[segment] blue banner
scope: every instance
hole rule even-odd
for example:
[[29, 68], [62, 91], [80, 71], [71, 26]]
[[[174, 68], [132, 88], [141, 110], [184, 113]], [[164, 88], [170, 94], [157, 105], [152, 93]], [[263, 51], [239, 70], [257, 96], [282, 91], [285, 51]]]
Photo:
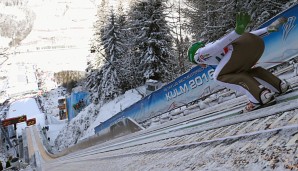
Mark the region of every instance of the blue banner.
[[[132, 105], [121, 112], [115, 115], [95, 128], [95, 133], [97, 133], [104, 129], [108, 128], [112, 125], [120, 121], [125, 118], [130, 117], [139, 123], [159, 114], [164, 113], [173, 109], [184, 105], [201, 98], [223, 88], [216, 84], [213, 80], [213, 74], [216, 66], [209, 66], [204, 69], [199, 66], [197, 66], [179, 77], [174, 81], [164, 86], [160, 89], [154, 92], [148, 96]], [[268, 26], [274, 21], [281, 16], [289, 17], [289, 19], [278, 32], [272, 33], [264, 38], [266, 48], [262, 57], [258, 64], [267, 68], [275, 65], [295, 57], [298, 53], [298, 39], [297, 41], [298, 29], [296, 26], [296, 18], [298, 14], [298, 5], [296, 5], [291, 8], [278, 15], [262, 25], [260, 28]]]
[[66, 104], [68, 115], [68, 121], [69, 121], [75, 117], [76, 117], [79, 112], [86, 106], [89, 104], [88, 97], [88, 93], [84, 92], [75, 92], [77, 93], [72, 93], [71, 96], [66, 99]]
[[263, 66], [261, 67], [269, 68], [291, 59], [292, 58], [297, 56], [298, 52], [298, 38], [297, 40], [298, 34], [297, 22], [298, 12], [298, 5], [296, 5], [291, 8], [274, 17], [262, 25], [261, 26], [260, 28], [266, 27], [268, 26], [277, 19], [282, 16], [288, 18], [288, 21], [280, 28], [278, 32], [274, 32], [269, 35], [264, 37], [265, 46], [265, 50], [261, 58], [258, 63], [258, 65]]
[[184, 105], [218, 90], [224, 87], [221, 87], [214, 83], [213, 79], [214, 67], [216, 66], [209, 66], [205, 69], [200, 67], [201, 66], [196, 66], [188, 72], [179, 77], [172, 82], [164, 86], [160, 89], [154, 92], [117, 114], [112, 117], [95, 128], [95, 132], [98, 132], [103, 129], [107, 128], [112, 125], [120, 121], [125, 118], [129, 117], [133, 119], [138, 122], [140, 122], [164, 112], [169, 111], [180, 106]]

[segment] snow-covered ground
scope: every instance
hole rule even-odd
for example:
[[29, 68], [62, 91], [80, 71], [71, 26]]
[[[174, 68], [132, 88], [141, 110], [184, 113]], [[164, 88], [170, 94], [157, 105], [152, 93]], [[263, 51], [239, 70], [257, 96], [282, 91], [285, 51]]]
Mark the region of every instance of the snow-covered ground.
[[[42, 127], [45, 126], [45, 117], [44, 113], [41, 112], [34, 98], [24, 98], [26, 99], [21, 99], [11, 104], [9, 110], [7, 117], [8, 118], [12, 118], [20, 116], [25, 115], [27, 116], [27, 120], [30, 119], [36, 118], [36, 121], [38, 125], [39, 123]], [[17, 125], [17, 136], [22, 134], [22, 130], [26, 127], [26, 123], [20, 123], [18, 124]]]

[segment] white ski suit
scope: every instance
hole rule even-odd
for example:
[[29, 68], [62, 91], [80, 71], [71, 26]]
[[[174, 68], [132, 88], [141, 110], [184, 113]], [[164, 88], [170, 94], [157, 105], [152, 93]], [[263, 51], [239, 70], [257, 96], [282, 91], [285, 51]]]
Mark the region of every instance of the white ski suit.
[[213, 76], [217, 83], [222, 85], [230, 89], [236, 90], [246, 94], [249, 100], [254, 103], [261, 103], [260, 96], [261, 92], [266, 88], [270, 89], [272, 91], [279, 93], [281, 92], [280, 84], [281, 80], [270, 72], [265, 69], [261, 67], [254, 67], [254, 66], [263, 54], [264, 48], [264, 42], [261, 37], [268, 35], [267, 27], [261, 29], [240, 35], [233, 31], [226, 35], [220, 39], [203, 47], [198, 49], [194, 57], [195, 62], [199, 64], [217, 65]]

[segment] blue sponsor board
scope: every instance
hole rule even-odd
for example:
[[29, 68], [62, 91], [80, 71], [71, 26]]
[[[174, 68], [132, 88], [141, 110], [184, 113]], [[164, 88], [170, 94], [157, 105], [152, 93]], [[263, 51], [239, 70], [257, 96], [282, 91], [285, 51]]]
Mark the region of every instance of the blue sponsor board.
[[66, 99], [67, 103], [66, 104], [68, 115], [68, 121], [69, 121], [74, 118], [78, 114], [81, 109], [75, 109], [74, 106], [75, 104], [79, 104], [80, 100], [83, 100], [84, 106], [88, 105], [89, 103], [87, 99], [88, 95], [88, 93], [84, 92], [75, 92], [77, 93], [72, 93], [71, 96]]
[[[199, 66], [197, 66], [179, 77], [174, 81], [164, 86], [160, 89], [147, 96], [104, 122], [96, 127], [95, 128], [95, 133], [97, 133], [120, 121], [125, 118], [129, 117], [140, 123], [145, 120], [161, 113], [164, 113], [180, 106], [182, 106], [188, 103], [201, 98], [211, 93], [223, 88], [216, 84], [213, 80], [213, 74], [216, 66], [209, 66], [204, 69]], [[268, 26], [274, 21], [281, 16], [288, 17], [289, 19], [278, 32], [272, 33], [264, 38], [265, 44], [265, 50], [263, 55], [258, 64], [266, 68], [271, 67], [282, 62], [290, 59], [294, 57], [298, 54], [298, 39], [297, 41], [298, 31], [296, 18], [298, 14], [298, 5], [295, 5], [271, 19], [260, 27], [261, 28]]]
[[288, 21], [280, 28], [278, 32], [274, 32], [269, 35], [264, 37], [265, 47], [264, 53], [258, 63], [258, 65], [268, 68], [272, 67], [290, 59], [297, 56], [298, 52], [298, 29], [297, 25], [298, 9], [298, 4], [295, 5], [287, 10], [272, 18], [261, 26], [260, 28], [266, 27], [268, 26], [273, 22], [280, 17], [284, 17], [288, 18]]
[[176, 79], [172, 82], [164, 86], [158, 90], [145, 97], [141, 100], [132, 105], [109, 119], [96, 127], [95, 128], [96, 133], [115, 124], [125, 118], [129, 117], [133, 119], [138, 122], [141, 122], [158, 114], [166, 112], [178, 107], [186, 104], [209, 94], [223, 87], [216, 85], [213, 80], [214, 66], [209, 66], [205, 69], [200, 67], [201, 66], [196, 66], [186, 73]]

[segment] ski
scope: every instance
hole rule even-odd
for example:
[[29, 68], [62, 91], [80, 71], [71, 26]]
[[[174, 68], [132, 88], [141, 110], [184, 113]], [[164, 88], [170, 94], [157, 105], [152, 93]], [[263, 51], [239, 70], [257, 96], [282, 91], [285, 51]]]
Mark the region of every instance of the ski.
[[276, 97], [274, 101], [268, 104], [261, 106], [260, 106], [257, 108], [253, 110], [248, 112], [244, 112], [244, 109], [239, 110], [241, 111], [235, 112], [239, 114], [254, 112], [252, 111], [254, 111], [276, 105], [277, 104], [281, 103], [295, 99], [297, 99], [298, 97], [298, 91], [296, 91], [298, 88], [298, 86], [296, 86], [291, 88], [287, 91], [287, 92], [281, 95]]
[[[296, 89], [293, 91], [291, 91], [277, 97], [277, 103], [273, 105], [257, 109], [249, 112], [243, 113], [239, 113], [240, 109], [236, 109], [232, 111], [225, 111], [218, 113], [212, 115], [212, 116], [208, 115], [203, 117], [198, 118], [195, 120], [190, 120], [182, 122], [184, 123], [184, 124], [193, 122], [191, 123], [194, 123], [183, 128], [188, 128], [200, 125], [209, 123], [216, 120], [224, 120], [226, 119], [231, 121], [235, 118], [245, 119], [249, 118], [254, 119], [261, 117], [272, 115], [274, 114], [283, 112], [296, 109], [298, 108], [298, 105], [296, 105], [298, 102], [298, 91], [297, 92]], [[274, 109], [270, 107], [274, 106]]]

